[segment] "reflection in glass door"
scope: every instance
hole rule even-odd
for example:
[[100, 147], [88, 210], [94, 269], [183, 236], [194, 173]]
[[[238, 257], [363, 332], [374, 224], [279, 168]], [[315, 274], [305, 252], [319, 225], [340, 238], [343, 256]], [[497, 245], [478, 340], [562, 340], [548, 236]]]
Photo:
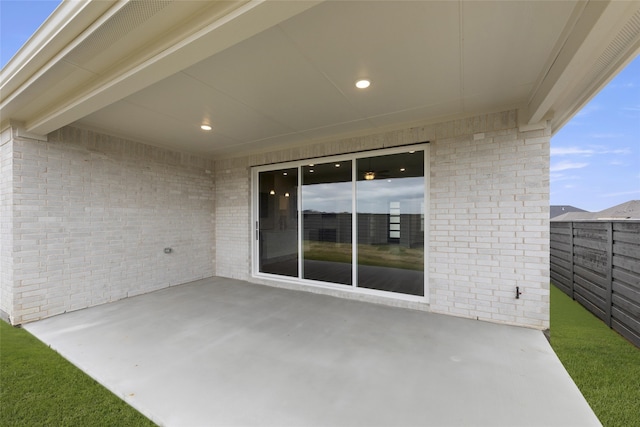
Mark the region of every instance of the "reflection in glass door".
[[255, 272], [294, 278], [302, 283], [311, 281], [344, 287], [390, 292], [419, 297], [425, 297], [425, 150], [403, 149], [398, 148], [373, 156], [365, 154], [328, 158], [323, 161], [290, 163], [272, 171], [262, 167], [255, 177], [257, 208], [255, 212]]
[[302, 170], [303, 248], [303, 278], [327, 282], [350, 285], [352, 281], [352, 161], [341, 161], [328, 163], [303, 165]]
[[298, 217], [297, 202], [298, 168], [291, 168], [259, 173], [259, 210], [258, 229], [259, 251], [259, 271], [267, 273], [289, 276], [298, 277]]
[[424, 294], [424, 151], [406, 153], [357, 159], [357, 269], [358, 287], [422, 296]]

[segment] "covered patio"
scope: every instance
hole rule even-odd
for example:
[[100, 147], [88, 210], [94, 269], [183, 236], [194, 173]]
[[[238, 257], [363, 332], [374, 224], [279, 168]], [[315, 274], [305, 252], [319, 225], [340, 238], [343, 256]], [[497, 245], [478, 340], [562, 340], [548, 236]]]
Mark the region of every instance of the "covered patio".
[[[616, 1], [510, 2], [436, 1], [95, 1], [64, 1], [0, 72], [0, 317], [16, 326], [214, 276], [541, 330], [549, 328], [549, 147], [551, 137], [619, 71], [640, 52], [640, 3]], [[383, 267], [393, 278], [380, 283], [381, 275], [371, 267]], [[315, 261], [348, 264], [327, 269]]]
[[255, 425], [292, 426], [388, 425], [481, 426], [579, 426], [600, 425], [597, 419], [562, 366], [541, 331], [360, 302], [311, 293], [267, 287], [233, 279], [214, 277], [26, 324], [25, 328], [158, 424], [169, 426]]

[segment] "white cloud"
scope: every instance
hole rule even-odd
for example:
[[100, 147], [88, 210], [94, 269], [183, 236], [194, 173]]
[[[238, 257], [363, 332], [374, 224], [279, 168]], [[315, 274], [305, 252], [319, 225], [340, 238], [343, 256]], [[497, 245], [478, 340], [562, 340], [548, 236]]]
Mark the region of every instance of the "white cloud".
[[573, 117], [576, 118], [583, 118], [588, 116], [595, 112], [596, 112], [602, 109], [599, 105], [592, 103], [586, 106]]
[[609, 151], [603, 153], [605, 154], [616, 154], [627, 155], [632, 153], [632, 152], [629, 148], [626, 148], [622, 149], [613, 150]]
[[613, 193], [609, 193], [601, 194], [600, 197], [614, 197], [631, 195], [640, 194], [640, 189], [635, 189], [637, 190], [626, 191]]
[[608, 149], [604, 147], [595, 147], [595, 154], [601, 155], [602, 154], [626, 155], [632, 154], [632, 150], [628, 148], [612, 149]]
[[625, 136], [624, 134], [616, 133], [594, 133], [589, 135], [590, 138], [597, 139], [612, 139], [621, 138]]
[[[591, 145], [587, 148], [583, 148], [574, 146], [570, 147], [551, 147], [550, 152], [551, 156], [567, 156], [572, 155], [588, 157], [595, 155], [611, 154], [620, 155], [626, 155], [631, 154], [631, 150], [629, 148], [613, 149], [608, 149], [607, 147]], [[604, 139], [606, 134], [601, 134]]]
[[552, 184], [555, 184], [562, 181], [570, 181], [581, 180], [582, 178], [581, 176], [577, 175], [571, 175], [565, 174], [561, 172], [556, 172], [554, 173], [550, 173], [550, 180]]
[[611, 88], [618, 89], [616, 88], [629, 89], [634, 88], [638, 86], [633, 82], [628, 82], [622, 83], [623, 82], [615, 84], [611, 84], [607, 87]]
[[586, 149], [577, 147], [551, 147], [550, 152], [551, 156], [575, 155], [582, 155], [589, 156], [594, 154], [594, 150], [590, 149]]
[[580, 178], [576, 175], [569, 175], [559, 172], [550, 172], [550, 178], [553, 180], [562, 181], [567, 180], [578, 179]]
[[589, 165], [589, 163], [582, 163], [567, 161], [562, 161], [550, 166], [550, 172], [557, 172], [565, 170], [576, 169], [584, 168], [585, 167]]

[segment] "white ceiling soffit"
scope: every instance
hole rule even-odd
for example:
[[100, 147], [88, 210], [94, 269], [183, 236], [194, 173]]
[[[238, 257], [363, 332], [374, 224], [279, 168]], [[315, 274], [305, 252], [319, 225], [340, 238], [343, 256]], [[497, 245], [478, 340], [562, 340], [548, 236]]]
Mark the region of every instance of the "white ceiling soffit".
[[[296, 2], [236, 1], [159, 1], [69, 2], [78, 5], [75, 9], [64, 2], [52, 17], [62, 30], [54, 31], [45, 24], [32, 38], [22, 53], [24, 65], [14, 65], [12, 60], [2, 71], [0, 86], [3, 125], [7, 118], [25, 123], [28, 130], [35, 133], [45, 134], [70, 123], [191, 65], [304, 10], [318, 3], [313, 1]], [[74, 38], [70, 41], [60, 35], [63, 30], [74, 31]], [[78, 13], [83, 7], [93, 13]], [[53, 19], [49, 18], [50, 27], [54, 26]], [[45, 52], [39, 46], [47, 46]]]
[[[240, 151], [267, 150], [281, 146], [396, 127], [400, 124], [423, 122], [436, 117], [449, 117], [518, 107], [525, 104], [542, 68], [573, 10], [574, 3], [532, 2], [523, 7], [515, 2], [470, 3], [448, 2], [325, 2], [214, 55], [81, 120], [82, 125], [97, 129], [117, 129], [120, 135], [152, 140], [155, 144], [215, 155], [231, 155]], [[355, 88], [354, 83], [360, 77], [372, 78], [372, 87], [365, 91]], [[210, 134], [199, 130], [200, 122], [210, 122], [215, 128]]]
[[[207, 2], [189, 1], [159, 1], [155, 2], [117, 2], [101, 13], [97, 7], [105, 2], [77, 2], [93, 4], [93, 22], [85, 16], [86, 28], [70, 41], [52, 36], [50, 44], [65, 42], [47, 61], [31, 61], [37, 70], [27, 73], [10, 64], [2, 70], [2, 118], [24, 122], [30, 132], [45, 134], [70, 123], [156, 145], [213, 156], [229, 155], [350, 135], [354, 135], [517, 107], [522, 125], [550, 119], [555, 132], [640, 50], [640, 2], [574, 1], [460, 1], [338, 1], [316, 2], [290, 1]], [[369, 77], [373, 84], [365, 91], [354, 88], [355, 79]], [[60, 32], [84, 21], [74, 17]], [[198, 126], [206, 121], [214, 130], [204, 133]]]

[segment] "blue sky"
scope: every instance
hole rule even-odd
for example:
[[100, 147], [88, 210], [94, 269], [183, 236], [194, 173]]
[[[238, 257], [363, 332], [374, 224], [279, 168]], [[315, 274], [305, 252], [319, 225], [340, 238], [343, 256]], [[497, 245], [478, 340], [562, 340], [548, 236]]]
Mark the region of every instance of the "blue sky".
[[[550, 175], [551, 181], [550, 204], [555, 205], [570, 205], [591, 211], [598, 211], [634, 199], [640, 199], [640, 56], [636, 58], [623, 70], [570, 121], [552, 138]], [[56, 0], [23, 1], [0, 0], [0, 65], [4, 66], [60, 2]]]
[[61, 2], [58, 0], [41, 0], [37, 1], [29, 0], [0, 0], [0, 66], [4, 66], [11, 58]]
[[636, 58], [624, 69], [553, 137], [551, 143], [551, 165], [550, 169], [551, 185], [551, 205], [571, 205], [590, 211], [599, 211], [629, 200], [640, 199], [640, 57]]

